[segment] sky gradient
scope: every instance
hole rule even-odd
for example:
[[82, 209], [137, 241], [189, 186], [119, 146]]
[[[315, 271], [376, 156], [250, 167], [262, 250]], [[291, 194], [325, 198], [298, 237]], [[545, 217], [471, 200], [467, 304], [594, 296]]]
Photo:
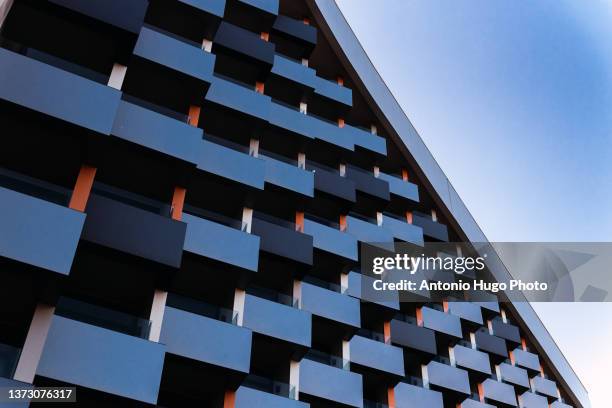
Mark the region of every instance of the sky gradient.
[[[545, 0], [525, 3], [479, 0], [450, 2], [438, 0], [423, 2], [399, 0], [385, 0], [374, 7], [368, 0], [337, 0], [339, 6], [377, 69], [490, 241], [543, 242], [612, 241], [612, 60], [612, 3]], [[593, 408], [608, 408], [609, 380], [603, 374], [612, 364], [612, 355], [605, 346], [612, 343], [612, 304], [535, 304], [534, 307], [589, 391]]]

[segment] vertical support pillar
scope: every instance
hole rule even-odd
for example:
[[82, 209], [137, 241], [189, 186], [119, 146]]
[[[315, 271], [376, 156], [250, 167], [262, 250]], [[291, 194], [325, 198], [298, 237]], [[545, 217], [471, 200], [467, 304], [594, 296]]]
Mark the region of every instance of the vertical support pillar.
[[159, 342], [163, 320], [166, 303], [167, 299], [168, 292], [163, 290], [156, 289], [154, 293], [152, 305], [150, 315], [151, 327], [149, 335], [149, 340], [153, 342]]
[[298, 153], [298, 168], [306, 170], [306, 157], [305, 153]]
[[423, 382], [423, 388], [428, 389], [430, 389], [429, 388], [428, 369], [426, 365], [421, 365], [422, 378]]
[[380, 167], [378, 166], [374, 166], [373, 169], [374, 176], [377, 178], [380, 176]]
[[410, 211], [406, 211], [406, 219], [408, 224], [413, 224], [413, 213]]
[[189, 124], [192, 126], [197, 127], [199, 123], [199, 119], [201, 111], [201, 107], [196, 105], [190, 105], [188, 114], [189, 120]]
[[295, 228], [296, 231], [304, 233], [304, 212], [300, 211], [296, 211]]
[[409, 181], [409, 173], [407, 169], [403, 169], [401, 170], [402, 176], [402, 180], [405, 181]]
[[265, 83], [260, 81], [256, 81], [255, 87], [255, 91], [261, 94], [264, 94], [265, 88]]
[[[299, 280], [294, 280], [293, 285], [293, 289], [292, 293], [294, 306], [295, 306], [300, 309], [301, 309], [301, 301], [302, 287], [301, 283], [303, 283]], [[296, 302], [297, 300], [297, 304], [295, 304]]]
[[253, 209], [246, 207], [243, 208], [242, 221], [242, 231], [246, 232], [250, 234], [251, 232], [253, 216]]
[[339, 165], [339, 172], [341, 177], [345, 177], [346, 175], [346, 164], [342, 163], [340, 164]]
[[350, 342], [346, 340], [342, 340], [342, 359], [346, 361], [350, 361]]
[[349, 275], [346, 273], [341, 273], [340, 276], [340, 278], [341, 292], [344, 293], [344, 291], [348, 289], [349, 285]]
[[261, 32], [260, 37], [262, 40], [268, 42], [269, 40], [269, 33], [267, 32]]
[[389, 387], [387, 391], [387, 404], [389, 408], [396, 408], [395, 396], [394, 389], [393, 387]]
[[224, 399], [223, 408], [234, 408], [235, 406], [236, 392], [233, 390], [226, 390], [224, 395]]
[[383, 325], [384, 339], [384, 341], [386, 344], [390, 344], [391, 342], [391, 322], [389, 321], [385, 321]]
[[79, 211], [84, 212], [91, 192], [97, 169], [87, 165], [82, 165], [73, 190], [69, 204], [69, 208]]
[[186, 193], [186, 189], [182, 187], [177, 186], [174, 190], [172, 201], [171, 214], [171, 218], [178, 221], [182, 220], [182, 215], [184, 204]]
[[437, 222], [438, 222], [438, 220], [437, 213], [435, 209], [432, 209], [431, 212], [432, 221]]
[[114, 63], [107, 85], [118, 90], [122, 90], [122, 86], [127, 70], [127, 66], [118, 63]]
[[339, 219], [340, 231], [344, 232], [347, 228], [347, 216], [345, 215], [340, 215]]
[[338, 118], [338, 125], [341, 129], [342, 128], [345, 126], [345, 122], [344, 118]]
[[[300, 363], [297, 361], [290, 360], [290, 373], [289, 377], [290, 393], [290, 398], [295, 400], [299, 400], [299, 389], [300, 367]], [[294, 391], [292, 396], [291, 394], [291, 387]]]
[[43, 350], [46, 339], [56, 307], [40, 303], [36, 306], [24, 345], [20, 357], [13, 379], [27, 383], [32, 383], [34, 379], [36, 372]]
[[235, 289], [234, 299], [233, 310], [238, 313], [236, 325], [240, 326], [244, 325], [243, 324], [243, 320], [245, 305], [246, 294], [245, 290], [238, 288]]
[[251, 138], [249, 144], [249, 155], [253, 156], [254, 157], [258, 157], [259, 149], [259, 140], [254, 138]]
[[419, 306], [417, 309], [416, 307], [416, 313], [417, 325], [422, 327], [424, 324], [422, 314], [422, 310]]
[[309, 60], [306, 58], [302, 58], [301, 60], [301, 64], [306, 67], [310, 66], [309, 65]]
[[202, 44], [201, 47], [203, 51], [211, 53], [210, 52], [212, 51], [212, 47], [213, 43], [212, 41], [205, 38], [202, 40]]
[[340, 86], [344, 86], [344, 78], [341, 76], [337, 76], [337, 84]]
[[303, 102], [300, 102], [300, 108], [299, 106], [300, 112], [300, 113], [305, 114], [307, 114], [307, 103]]
[[373, 124], [371, 124], [370, 127], [371, 134], [376, 135], [377, 135], [377, 126]]
[[378, 226], [382, 226], [383, 224], [383, 213], [379, 211], [377, 211], [376, 214], [377, 224]]

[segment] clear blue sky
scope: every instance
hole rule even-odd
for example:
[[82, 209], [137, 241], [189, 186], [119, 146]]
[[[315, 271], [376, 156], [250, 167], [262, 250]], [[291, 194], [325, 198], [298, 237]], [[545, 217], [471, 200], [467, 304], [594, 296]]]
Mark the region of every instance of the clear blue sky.
[[[440, 0], [426, 1], [386, 0], [375, 3], [365, 0], [337, 0], [342, 11], [378, 70], [487, 236], [492, 241], [612, 241], [612, 3], [547, 0], [535, 2], [473, 0], [449, 2]], [[612, 305], [546, 305], [534, 306], [589, 390], [594, 408], [609, 408], [607, 377], [600, 374], [612, 365], [612, 356], [604, 344], [612, 344]]]

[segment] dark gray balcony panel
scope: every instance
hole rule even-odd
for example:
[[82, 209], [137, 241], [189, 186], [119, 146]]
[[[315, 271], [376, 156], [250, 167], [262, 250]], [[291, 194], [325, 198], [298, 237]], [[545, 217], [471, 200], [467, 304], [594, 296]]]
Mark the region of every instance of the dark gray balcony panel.
[[225, 0], [178, 0], [181, 2], [191, 6], [214, 16], [222, 18], [224, 16], [225, 8]]
[[387, 292], [383, 295], [375, 290], [373, 286], [375, 280], [373, 277], [354, 272], [350, 272], [349, 275], [348, 294], [364, 301], [371, 302], [392, 310], [399, 310], [399, 296], [397, 292]]
[[213, 45], [213, 50], [217, 53], [227, 53], [245, 58], [251, 62], [265, 66], [268, 72], [274, 63], [275, 48], [274, 44], [263, 40], [256, 34], [250, 31], [224, 21], [222, 21], [215, 35]]
[[329, 171], [319, 168], [313, 170], [315, 179], [315, 188], [320, 191], [337, 197], [344, 200], [355, 203], [356, 199], [356, 187], [355, 182], [344, 177], [340, 176], [340, 174]]
[[448, 302], [449, 313], [459, 317], [463, 320], [480, 325], [484, 324], [483, 323], [482, 312], [480, 307], [476, 304], [468, 302]]
[[260, 10], [266, 13], [274, 15], [278, 15], [279, 9], [279, 0], [234, 0]]
[[453, 347], [453, 352], [456, 366], [477, 372], [484, 374], [491, 374], [491, 366], [488, 354], [474, 349], [459, 345]]
[[165, 344], [167, 348], [166, 352], [217, 366], [244, 373], [249, 373], [252, 332], [248, 329], [211, 318], [166, 306], [164, 314], [160, 338], [160, 343]]
[[517, 348], [512, 352], [516, 365], [535, 372], [539, 372], [541, 368], [539, 359], [538, 355], [531, 353], [520, 348]]
[[42, 113], [106, 135], [110, 134], [121, 95], [120, 91], [16, 53], [0, 48], [0, 64], [2, 71], [0, 78], [0, 98]]
[[[498, 314], [500, 313], [500, 309], [499, 304], [497, 301], [494, 300], [490, 301], [482, 301], [472, 302], [475, 304], [481, 307], [485, 313], [486, 311], [493, 312], [494, 314]], [[492, 297], [495, 295], [491, 295]]]
[[380, 155], [386, 156], [387, 152], [386, 143], [386, 139], [380, 136], [373, 134], [369, 131], [364, 130], [360, 128], [349, 125], [344, 126], [344, 130], [350, 133], [355, 145]]
[[390, 193], [399, 197], [405, 198], [414, 202], [419, 202], [419, 195], [418, 186], [415, 184], [401, 179], [397, 177], [380, 172], [378, 178], [387, 181], [389, 184]]
[[268, 121], [270, 112], [271, 98], [261, 94], [240, 84], [215, 76], [207, 93], [205, 98], [206, 100], [226, 107], [230, 109], [253, 117], [264, 121]]
[[354, 261], [358, 261], [358, 248], [357, 241], [355, 237], [339, 230], [316, 222], [305, 218], [304, 223], [304, 233], [313, 236], [313, 246], [318, 249]]
[[236, 392], [236, 397], [234, 407], [237, 408], [308, 408], [310, 404], [281, 396], [247, 387], [245, 386], [240, 386]]
[[[0, 377], [0, 388], [5, 389], [16, 389], [23, 390], [32, 389], [34, 385], [7, 378]], [[26, 408], [30, 406], [30, 399], [25, 398], [17, 402], [6, 402], [0, 405], [0, 406], [10, 408]]]
[[265, 171], [265, 164], [263, 160], [239, 151], [231, 149], [203, 139], [198, 150], [197, 165], [198, 169], [262, 190], [264, 189]]
[[528, 374], [526, 370], [522, 368], [505, 363], [501, 363], [498, 368], [499, 372], [499, 376], [501, 381], [526, 389], [530, 387]]
[[503, 338], [509, 341], [518, 344], [522, 341], [521, 340], [520, 333], [518, 327], [508, 323], [504, 323], [501, 318], [496, 318], [491, 321], [492, 332], [495, 336]]
[[346, 231], [357, 238], [357, 240], [366, 243], [378, 243], [393, 242], [393, 237], [390, 231], [380, 226], [351, 216], [347, 216], [347, 226]]
[[298, 167], [273, 158], [268, 156], [260, 155], [265, 163], [265, 181], [275, 185], [309, 197], [314, 197], [314, 174]]
[[487, 404], [476, 400], [470, 399], [466, 399], [466, 400], [462, 402], [458, 408], [495, 408], [493, 405]]
[[186, 231], [186, 224], [133, 206], [98, 195], [91, 195], [88, 201], [86, 209], [87, 218], [83, 230], [82, 236], [85, 240], [147, 259], [177, 268], [181, 265], [182, 254]]
[[431, 361], [426, 367], [427, 373], [427, 377], [430, 387], [439, 388], [462, 394], [469, 395], [471, 394], [469, 378], [467, 371], [445, 364], [435, 361]]
[[363, 391], [362, 376], [356, 373], [327, 365], [307, 359], [303, 359], [300, 363], [300, 373], [299, 386], [300, 394], [304, 393], [312, 396], [359, 408], [363, 407]]
[[315, 84], [316, 73], [313, 69], [303, 65], [298, 62], [282, 56], [277, 53], [274, 57], [274, 64], [270, 73], [297, 83], [303, 87], [312, 90]]
[[218, 261], [256, 272], [258, 267], [260, 241], [259, 237], [228, 226], [211, 221], [188, 214], [183, 214], [183, 220], [187, 225], [187, 231], [183, 250]]
[[424, 235], [428, 236], [437, 240], [447, 242], [448, 240], [448, 230], [446, 225], [434, 221], [429, 217], [428, 217], [414, 213], [413, 216], [413, 224], [422, 227]]
[[0, 211], [0, 256], [49, 270], [65, 275], [69, 274], [86, 217], [84, 213], [4, 188], [0, 187], [0, 204], [2, 211]]
[[101, 391], [152, 404], [156, 404], [162, 372], [166, 347], [161, 344], [58, 316], [54, 316], [46, 340], [44, 348], [37, 370], [37, 374], [44, 377]]
[[359, 300], [347, 295], [332, 291], [306, 282], [301, 282], [301, 305], [302, 309], [310, 312], [314, 315], [345, 324], [354, 327], [359, 327], [361, 321]]
[[491, 335], [486, 331], [480, 330], [475, 333], [475, 337], [477, 348], [478, 349], [505, 359], [508, 357], [508, 352], [505, 340], [501, 338]]
[[57, 4], [81, 14], [85, 15], [133, 33], [138, 33], [143, 23], [146, 12], [149, 5], [149, 0], [90, 0], [86, 1], [76, 0], [49, 0], [53, 3]]
[[167, 67], [171, 69], [206, 83], [210, 83], [212, 79], [215, 62], [215, 55], [205, 51], [201, 48], [184, 41], [179, 40], [147, 27], [143, 27], [141, 31], [133, 52], [137, 56]]
[[[284, 53], [298, 59], [301, 58], [308, 58], [317, 43], [317, 29], [311, 25], [304, 24], [303, 21], [291, 18], [280, 14], [276, 19], [272, 28], [273, 40], [277, 45], [277, 49], [282, 47]], [[283, 40], [279, 48], [279, 38]]]
[[272, 102], [270, 106], [269, 122], [274, 125], [300, 135], [309, 139], [314, 139], [314, 134], [310, 126], [311, 121], [316, 120], [302, 113], [297, 110], [278, 103]]
[[352, 107], [352, 91], [351, 89], [340, 85], [335, 82], [317, 76], [315, 87], [315, 94], [320, 97], [331, 100], [346, 108]]
[[349, 151], [354, 151], [354, 147], [355, 147], [353, 139], [349, 133], [344, 131], [344, 128], [339, 127], [338, 124], [309, 115], [309, 121], [308, 121], [311, 133], [315, 138]]
[[364, 193], [382, 200], [389, 201], [390, 199], [389, 185], [387, 181], [374, 177], [374, 172], [371, 173], [353, 166], [347, 165], [346, 172], [346, 177], [354, 181], [358, 190]]
[[393, 237], [399, 240], [421, 246], [425, 245], [424, 244], [423, 232], [421, 228], [416, 226], [389, 216], [383, 215], [382, 227], [388, 230], [392, 233]]
[[458, 338], [462, 338], [461, 324], [459, 318], [450, 314], [434, 309], [427, 307], [422, 307], [421, 310], [423, 323], [424, 327], [429, 328], [439, 333], [441, 333]]
[[533, 391], [538, 394], [546, 396], [554, 399], [558, 398], [557, 386], [555, 382], [546, 378], [542, 377], [538, 375], [532, 378]]
[[407, 383], [401, 382], [394, 387], [395, 405], [396, 408], [443, 408], [443, 398], [440, 392], [427, 389]]
[[282, 226], [254, 217], [252, 221], [252, 234], [256, 235], [260, 237], [260, 249], [271, 254], [279, 256], [307, 265], [312, 265], [313, 259], [313, 236]]
[[564, 403], [560, 401], [555, 401], [550, 404], [550, 408], [573, 408], [572, 406]]
[[517, 402], [514, 388], [510, 385], [491, 379], [486, 379], [482, 384], [485, 401], [501, 407], [517, 407]]
[[113, 125], [112, 134], [117, 137], [194, 164], [197, 163], [198, 153], [201, 148], [203, 130], [196, 127], [137, 105], [121, 100], [117, 112]]
[[391, 320], [391, 339], [392, 343], [398, 345], [434, 355], [436, 352], [436, 341], [434, 331], [430, 329], [406, 322], [393, 319], [395, 320]]
[[531, 392], [527, 391], [518, 397], [519, 403], [520, 408], [549, 408], [548, 400], [544, 396], [537, 395]]
[[306, 347], [310, 347], [311, 341], [311, 332], [312, 316], [309, 312], [248, 294], [245, 300], [243, 326], [249, 328], [255, 332]]
[[402, 377], [404, 376], [404, 365], [403, 352], [401, 348], [362, 336], [356, 335], [349, 341], [350, 355], [350, 362], [379, 371]]

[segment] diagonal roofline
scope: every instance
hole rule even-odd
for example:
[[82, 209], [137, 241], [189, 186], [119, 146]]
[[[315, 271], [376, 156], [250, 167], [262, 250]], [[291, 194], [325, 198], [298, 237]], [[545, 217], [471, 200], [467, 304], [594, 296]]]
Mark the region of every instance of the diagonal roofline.
[[[358, 89], [368, 100], [377, 116], [390, 132], [389, 136], [393, 139], [406, 157], [415, 167], [422, 179], [428, 183], [427, 188], [441, 207], [445, 208], [451, 222], [460, 231], [464, 234], [466, 240], [475, 243], [486, 243], [488, 240], [412, 124], [403, 110], [372, 63], [334, 0], [306, 0], [321, 30], [340, 59]], [[507, 303], [518, 318], [523, 322], [531, 340], [555, 373], [559, 380], [569, 392], [573, 404], [583, 408], [591, 408], [587, 391], [529, 302], [515, 302]], [[488, 266], [495, 277], [502, 278], [510, 277], [510, 273], [502, 262], [499, 260]]]

